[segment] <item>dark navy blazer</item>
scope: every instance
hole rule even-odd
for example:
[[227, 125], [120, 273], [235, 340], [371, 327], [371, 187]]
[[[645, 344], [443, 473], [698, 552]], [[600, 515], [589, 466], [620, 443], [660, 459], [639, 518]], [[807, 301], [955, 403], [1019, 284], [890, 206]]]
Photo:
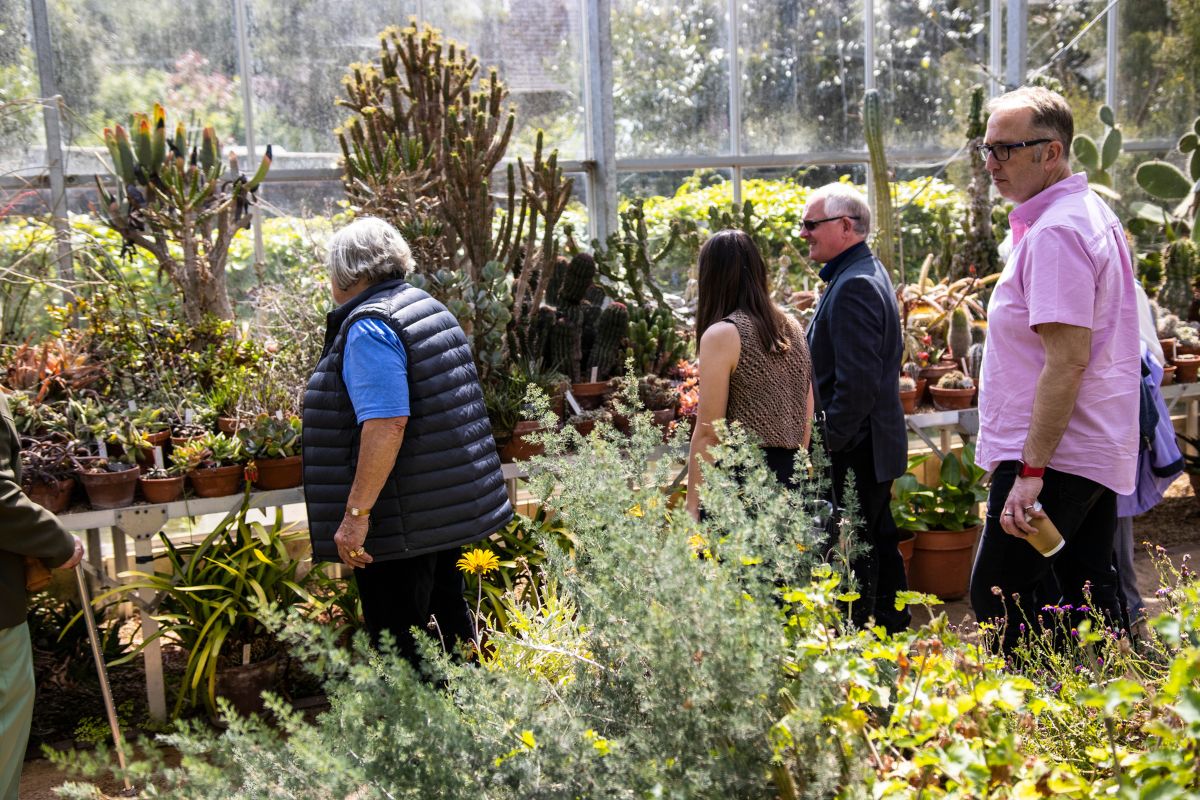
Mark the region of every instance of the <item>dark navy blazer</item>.
[[813, 363], [814, 385], [826, 414], [828, 447], [834, 453], [849, 451], [871, 436], [876, 481], [882, 482], [902, 476], [907, 466], [907, 437], [898, 383], [902, 354], [902, 343], [898, 309], [893, 286], [884, 267], [865, 243], [859, 243], [831, 260], [820, 273], [827, 283], [807, 332]]

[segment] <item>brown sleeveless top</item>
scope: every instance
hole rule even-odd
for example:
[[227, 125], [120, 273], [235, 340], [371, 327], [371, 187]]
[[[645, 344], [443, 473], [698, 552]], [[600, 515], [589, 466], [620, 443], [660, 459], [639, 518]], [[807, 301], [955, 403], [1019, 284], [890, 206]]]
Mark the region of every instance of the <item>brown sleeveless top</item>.
[[770, 352], [761, 340], [752, 318], [743, 311], [735, 311], [723, 319], [736, 327], [740, 338], [740, 356], [730, 379], [726, 418], [730, 422], [737, 421], [756, 434], [764, 447], [800, 448], [809, 423], [806, 413], [806, 404], [812, 373], [812, 362], [806, 339], [798, 322], [786, 314], [786, 336], [790, 346], [785, 352]]

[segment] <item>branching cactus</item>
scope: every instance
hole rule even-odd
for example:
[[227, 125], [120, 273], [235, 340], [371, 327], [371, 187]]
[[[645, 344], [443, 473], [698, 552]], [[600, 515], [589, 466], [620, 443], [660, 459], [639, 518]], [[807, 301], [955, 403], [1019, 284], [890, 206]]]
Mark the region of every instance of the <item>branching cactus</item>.
[[626, 351], [626, 359], [632, 359], [635, 370], [641, 374], [664, 376], [670, 368], [687, 355], [687, 339], [680, 335], [671, 312], [665, 308], [658, 308], [651, 311], [635, 308], [630, 311], [629, 345]]
[[897, 238], [895, 233], [894, 205], [891, 191], [890, 170], [886, 158], [880, 97], [877, 90], [871, 89], [865, 93], [863, 103], [863, 115], [864, 133], [869, 154], [874, 198], [873, 216], [877, 233], [874, 240], [874, 252], [898, 283], [904, 283], [903, 269], [897, 256]]
[[670, 227], [666, 243], [656, 250], [652, 247], [645, 220], [642, 199], [635, 199], [620, 215], [621, 232], [609, 235], [606, 247], [601, 247], [598, 241], [592, 243], [598, 256], [597, 269], [616, 286], [628, 287], [628, 300], [636, 307], [643, 307], [651, 300], [664, 305], [665, 299], [653, 276], [657, 265], [668, 257], [681, 240], [685, 228], [680, 224], [673, 222]]
[[1106, 194], [1113, 194], [1114, 184], [1110, 170], [1115, 164], [1121, 153], [1123, 137], [1116, 125], [1113, 109], [1106, 105], [1102, 105], [1098, 112], [1099, 121], [1105, 126], [1105, 132], [1099, 144], [1089, 136], [1082, 134], [1076, 135], [1072, 143], [1072, 152], [1079, 163], [1085, 168], [1090, 184], [1109, 190]]
[[241, 174], [235, 154], [229, 153], [228, 170], [222, 162], [219, 141], [212, 127], [204, 128], [199, 141], [190, 140], [182, 123], [176, 125], [173, 136], [168, 138], [165, 110], [157, 103], [150, 115], [139, 113], [133, 116], [132, 137], [120, 124], [103, 130], [104, 141], [112, 161], [116, 185], [111, 193], [98, 176], [97, 185], [101, 201], [100, 214], [107, 224], [121, 235], [127, 247], [141, 247], [152, 254], [162, 271], [181, 292], [187, 322], [198, 325], [207, 314], [228, 320], [235, 316], [228, 296], [225, 271], [230, 245], [237, 232], [250, 226], [255, 192], [270, 168], [272, 149], [270, 145], [252, 178]]

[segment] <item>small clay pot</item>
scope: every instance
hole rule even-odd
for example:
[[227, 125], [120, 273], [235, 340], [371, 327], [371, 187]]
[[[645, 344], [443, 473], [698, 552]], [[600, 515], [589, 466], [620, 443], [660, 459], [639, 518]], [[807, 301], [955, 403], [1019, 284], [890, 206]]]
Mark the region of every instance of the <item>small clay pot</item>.
[[613, 390], [608, 381], [574, 383], [571, 387], [571, 392], [582, 409], [586, 410], [598, 408], [602, 405], [605, 399]]
[[222, 416], [218, 418], [218, 430], [228, 436], [233, 436], [242, 425], [242, 419], [235, 417], [228, 417]]
[[544, 452], [544, 445], [526, 439], [526, 436], [542, 430], [539, 422], [534, 420], [520, 420], [516, 425], [509, 440], [499, 450], [500, 457], [502, 462], [510, 462], [527, 460]]
[[907, 415], [915, 413], [919, 394], [919, 389], [915, 387], [911, 390], [900, 390], [899, 395], [902, 406], [903, 412]]
[[185, 480], [184, 475], [164, 478], [151, 478], [139, 477], [138, 485], [146, 502], [154, 504], [163, 504], [176, 501], [182, 496]]
[[897, 548], [902, 558], [905, 573], [907, 578], [909, 571], [909, 566], [913, 556], [916, 539], [916, 532], [902, 529], [899, 533], [900, 538], [897, 544]]
[[74, 478], [68, 477], [51, 483], [35, 482], [25, 492], [31, 500], [52, 513], [59, 514], [68, 507], [75, 482]]
[[909, 566], [909, 586], [912, 590], [936, 595], [943, 600], [957, 599], [966, 595], [969, 585], [975, 543], [982, 529], [981, 525], [961, 531], [917, 531], [913, 546], [913, 553]]
[[1158, 338], [1159, 344], [1163, 351], [1166, 361], [1172, 361], [1176, 355], [1177, 341], [1176, 337]]
[[253, 463], [252, 475], [255, 488], [266, 491], [289, 488], [301, 485], [302, 479], [302, 463], [300, 454], [288, 457], [269, 459], [256, 459]]
[[90, 505], [96, 509], [109, 509], [125, 507], [132, 504], [140, 472], [134, 465], [117, 472], [89, 472], [81, 471], [76, 474], [86, 490]]
[[152, 433], [145, 434], [146, 439], [150, 442], [150, 447], [146, 448], [139, 448], [136, 459], [139, 464], [145, 466], [154, 466], [153, 447], [162, 447], [164, 459], [166, 458], [167, 452], [166, 446], [171, 440], [170, 430], [163, 430]]
[[211, 468], [201, 468], [190, 471], [188, 475], [195, 493], [199, 497], [214, 497], [225, 496], [239, 492], [242, 487], [244, 479], [244, 467], [241, 464]]
[[1200, 355], [1200, 344], [1178, 342], [1176, 349], [1176, 355]]
[[1175, 378], [1178, 383], [1191, 383], [1197, 381], [1197, 374], [1200, 369], [1200, 356], [1189, 354], [1182, 354], [1175, 357], [1174, 364], [1176, 371]]
[[1160, 385], [1163, 386], [1167, 386], [1172, 385], [1175, 381], [1175, 377], [1176, 367], [1173, 365], [1167, 365], [1163, 367], [1163, 373]]
[[580, 435], [586, 437], [591, 433], [595, 426], [596, 420], [588, 418], [573, 423], [573, 426]]
[[976, 387], [955, 389], [930, 386], [929, 390], [933, 398], [933, 405], [940, 410], [960, 410], [970, 408], [976, 392]]
[[[940, 362], [937, 364], [921, 368], [918, 374], [919, 379], [924, 379], [928, 388], [934, 387], [941, 378], [946, 374], [960, 367], [952, 362]], [[919, 396], [918, 403], [927, 400], [932, 400], [930, 392]]]

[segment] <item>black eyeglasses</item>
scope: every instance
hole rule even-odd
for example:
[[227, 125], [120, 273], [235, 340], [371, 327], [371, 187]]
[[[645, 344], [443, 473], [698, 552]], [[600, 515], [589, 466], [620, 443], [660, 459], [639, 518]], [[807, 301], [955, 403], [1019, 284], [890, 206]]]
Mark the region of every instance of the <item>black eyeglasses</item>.
[[853, 215], [840, 215], [836, 216], [814, 220], [802, 220], [801, 223], [806, 231], [811, 232], [819, 225], [826, 222], [846, 218], [859, 220], [861, 216]]
[[1047, 138], [1011, 143], [980, 144], [976, 149], [980, 159], [985, 162], [989, 155], [994, 155], [997, 161], [1003, 162], [1009, 160], [1013, 149], [1033, 146], [1048, 143], [1054, 140]]

